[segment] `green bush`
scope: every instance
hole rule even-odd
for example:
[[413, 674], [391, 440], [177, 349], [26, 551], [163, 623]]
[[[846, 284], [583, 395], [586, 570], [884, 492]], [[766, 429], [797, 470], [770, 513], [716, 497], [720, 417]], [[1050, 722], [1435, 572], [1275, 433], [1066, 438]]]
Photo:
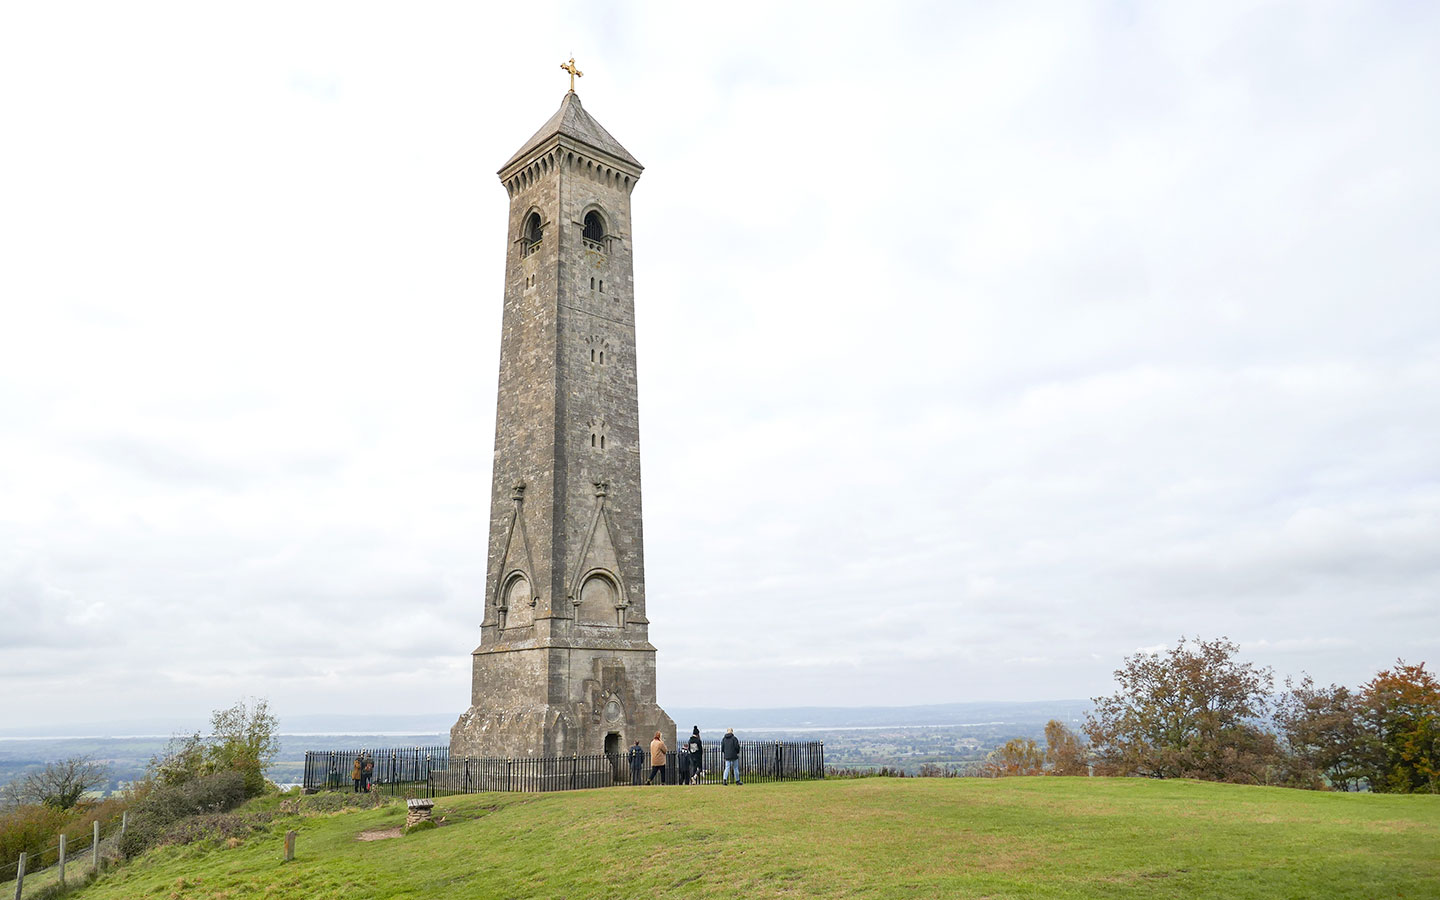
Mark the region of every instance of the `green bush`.
[[324, 813], [335, 812], [346, 809], [369, 808], [393, 801], [393, 798], [383, 798], [379, 793], [352, 793], [331, 791], [303, 797], [297, 805], [297, 811], [308, 813]]
[[157, 843], [162, 845], [195, 843], [201, 841], [234, 838], [242, 839], [268, 830], [268, 825], [274, 817], [272, 813], [263, 812], [246, 814], [226, 813], [217, 813], [189, 816], [173, 823], [162, 832]]
[[220, 772], [231, 771], [242, 773], [246, 797], [260, 796], [272, 787], [264, 776], [264, 771], [279, 751], [278, 720], [268, 712], [268, 701], [261, 699], [249, 705], [242, 701], [227, 709], [213, 711], [210, 735], [202, 736], [199, 732], [173, 737], [163, 752], [152, 760], [149, 768], [150, 779], [160, 785], [177, 785]]
[[131, 822], [120, 848], [127, 857], [136, 855], [148, 848], [163, 842], [167, 833], [175, 823], [190, 816], [228, 812], [246, 799], [246, 779], [243, 773], [231, 770], [199, 777], [176, 784], [159, 784], [149, 791], [132, 808]]

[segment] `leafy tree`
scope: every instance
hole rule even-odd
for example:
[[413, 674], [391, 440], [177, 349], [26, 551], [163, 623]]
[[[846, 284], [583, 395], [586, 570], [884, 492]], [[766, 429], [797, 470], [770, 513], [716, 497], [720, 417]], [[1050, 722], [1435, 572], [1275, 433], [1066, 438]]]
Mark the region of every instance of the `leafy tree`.
[[106, 767], [86, 754], [52, 762], [39, 771], [29, 773], [5, 786], [6, 804], [27, 804], [42, 805], [61, 810], [72, 809], [87, 792], [104, 785], [109, 777]]
[[1273, 772], [1283, 761], [1277, 738], [1254, 724], [1268, 711], [1268, 696], [1274, 683], [1271, 670], [1235, 660], [1240, 647], [1226, 638], [1188, 641], [1182, 637], [1174, 649], [1161, 654], [1138, 653], [1125, 658], [1125, 666], [1114, 673], [1121, 689], [1113, 696], [1097, 698], [1084, 727], [1096, 757], [1098, 771], [1104, 774], [1186, 777], [1243, 783], [1269, 783]]
[[206, 741], [196, 732], [192, 734], [172, 737], [162, 752], [151, 760], [149, 768], [150, 777], [159, 785], [178, 785], [202, 776], [209, 770]]
[[986, 773], [993, 777], [1036, 775], [1042, 774], [1044, 767], [1044, 755], [1034, 740], [1029, 738], [1015, 738], [988, 754], [985, 766]]
[[250, 708], [241, 700], [228, 709], [214, 711], [212, 717], [209, 756], [212, 771], [238, 771], [244, 775], [247, 795], [255, 796], [264, 792], [266, 785], [264, 771], [279, 752], [278, 721], [268, 710], [268, 701], [258, 698]]
[[247, 797], [264, 793], [267, 783], [263, 774], [279, 751], [278, 720], [268, 710], [268, 702], [262, 698], [248, 705], [242, 700], [228, 708], [212, 712], [211, 734], [204, 738], [198, 733], [172, 738], [164, 752], [150, 761], [150, 775], [156, 784], [162, 786], [181, 785], [202, 777], [228, 771], [241, 773]]
[[1077, 734], [1062, 722], [1052, 719], [1046, 724], [1044, 733], [1046, 740], [1045, 760], [1050, 774], [1068, 776], [1083, 776], [1089, 774], [1089, 767], [1085, 748]]
[[1366, 763], [1371, 789], [1380, 792], [1409, 793], [1440, 793], [1440, 685], [1423, 664], [1409, 665], [1398, 659], [1394, 668], [1380, 672], [1362, 688], [1361, 720], [1373, 739]]
[[1287, 693], [1279, 700], [1274, 719], [1291, 752], [1291, 764], [1287, 781], [1294, 786], [1322, 787], [1321, 778], [1340, 790], [1354, 790], [1367, 778], [1367, 761], [1374, 759], [1377, 741], [1362, 723], [1363, 697], [1345, 687], [1334, 684], [1318, 689], [1307, 674], [1298, 686], [1287, 680]]

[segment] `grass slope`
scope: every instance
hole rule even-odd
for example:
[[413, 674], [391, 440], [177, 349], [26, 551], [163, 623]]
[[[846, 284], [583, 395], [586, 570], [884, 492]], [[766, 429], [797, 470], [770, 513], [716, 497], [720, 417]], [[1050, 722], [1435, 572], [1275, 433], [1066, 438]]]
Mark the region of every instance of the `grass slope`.
[[[272, 831], [229, 848], [219, 843], [158, 849], [78, 893], [83, 900], [166, 898], [629, 898], [645, 895], [710, 898], [825, 897], [1125, 898], [1130, 897], [1315, 898], [1440, 897], [1440, 797], [1331, 794], [1189, 782], [1066, 778], [1008, 779], [869, 779], [731, 787], [610, 789], [546, 795], [489, 794], [437, 799], [436, 812], [451, 824], [391, 840], [360, 842], [358, 833], [400, 825], [405, 814], [400, 806], [274, 820]], [[297, 860], [283, 864], [281, 836], [288, 827], [299, 831]]]

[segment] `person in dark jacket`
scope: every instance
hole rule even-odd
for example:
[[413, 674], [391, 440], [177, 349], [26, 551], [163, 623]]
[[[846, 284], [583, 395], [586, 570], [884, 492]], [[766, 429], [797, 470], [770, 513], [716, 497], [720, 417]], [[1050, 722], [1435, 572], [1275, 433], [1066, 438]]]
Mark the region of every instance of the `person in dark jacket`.
[[692, 784], [692, 758], [687, 749], [684, 748], [676, 755], [677, 771], [676, 784], [681, 785]]
[[632, 784], [637, 786], [641, 784], [643, 771], [644, 751], [638, 738], [628, 752], [628, 758], [632, 779]]
[[739, 769], [740, 743], [733, 733], [733, 728], [728, 728], [721, 744], [721, 752], [724, 763], [722, 775], [722, 786], [728, 783], [729, 779], [733, 776], [734, 781], [737, 786], [741, 785]]
[[690, 765], [691, 779], [690, 783], [699, 784], [703, 774], [703, 747], [698, 726], [694, 726], [687, 744]]

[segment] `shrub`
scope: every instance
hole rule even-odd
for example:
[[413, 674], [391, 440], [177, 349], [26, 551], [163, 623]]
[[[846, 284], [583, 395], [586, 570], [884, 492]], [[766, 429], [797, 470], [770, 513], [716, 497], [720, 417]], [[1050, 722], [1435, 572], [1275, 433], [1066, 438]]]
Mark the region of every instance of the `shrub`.
[[385, 802], [379, 793], [356, 793], [328, 791], [298, 799], [295, 810], [307, 813], [328, 813], [348, 809], [373, 807]]
[[211, 735], [203, 738], [199, 732], [172, 738], [163, 753], [151, 760], [150, 779], [161, 785], [176, 785], [219, 772], [234, 771], [243, 774], [246, 797], [263, 795], [269, 785], [264, 776], [264, 771], [279, 750], [278, 721], [268, 710], [268, 702], [261, 698], [248, 706], [243, 700], [229, 708], [212, 712]]
[[188, 844], [206, 840], [238, 841], [257, 833], [264, 832], [274, 815], [270, 813], [256, 813], [244, 815], [233, 813], [215, 813], [190, 816], [173, 823], [160, 834], [157, 845]]
[[1015, 738], [988, 754], [985, 764], [986, 775], [993, 777], [1038, 775], [1043, 773], [1045, 757], [1034, 740], [1029, 738]]
[[173, 824], [189, 816], [227, 812], [242, 803], [246, 796], [245, 774], [237, 771], [224, 771], [176, 784], [159, 784], [150, 788], [132, 808], [132, 819], [120, 849], [127, 856], [133, 856], [161, 842]]
[[14, 880], [19, 853], [26, 853], [32, 860], [27, 864], [32, 870], [39, 867], [41, 854], [57, 842], [56, 836], [69, 818], [65, 811], [38, 804], [29, 804], [10, 808], [0, 814], [0, 881]]

